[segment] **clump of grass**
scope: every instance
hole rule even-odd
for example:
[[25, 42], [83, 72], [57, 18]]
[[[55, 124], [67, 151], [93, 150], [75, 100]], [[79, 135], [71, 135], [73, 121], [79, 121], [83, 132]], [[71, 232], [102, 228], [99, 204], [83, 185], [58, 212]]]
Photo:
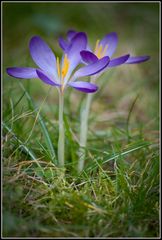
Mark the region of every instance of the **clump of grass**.
[[[159, 232], [158, 227], [158, 180], [158, 158], [152, 154], [152, 150], [143, 148], [140, 153], [133, 154], [135, 160], [129, 164], [123, 164], [126, 159], [116, 159], [113, 170], [104, 169], [99, 163], [95, 172], [91, 171], [91, 175], [85, 171], [81, 176], [76, 176], [66, 175], [66, 179], [60, 178], [60, 170], [54, 166], [40, 161], [39, 162], [45, 171], [44, 175], [38, 170], [33, 161], [29, 161], [22, 162], [18, 165], [7, 167], [4, 171], [9, 174], [4, 179], [5, 184], [4, 191], [4, 235], [21, 237], [24, 236], [31, 236], [36, 237], [41, 236], [46, 237], [99, 237], [157, 237]], [[149, 155], [149, 161], [145, 158], [141, 160], [146, 163], [145, 168], [141, 168], [138, 159], [142, 152], [147, 158]]]
[[[90, 143], [86, 149], [86, 166], [84, 171], [79, 176], [75, 171], [78, 161], [78, 157], [76, 153], [79, 148], [78, 139], [77, 124], [73, 125], [73, 119], [77, 116], [65, 114], [64, 116], [66, 139], [65, 150], [67, 162], [64, 178], [62, 177], [63, 171], [57, 167], [57, 157], [53, 157], [52, 153], [57, 151], [57, 144], [58, 132], [57, 127], [53, 127], [49, 132], [50, 120], [44, 116], [42, 109], [36, 107], [31, 98], [30, 93], [26, 91], [21, 83], [21, 91], [20, 96], [15, 102], [11, 101], [5, 109], [4, 115], [3, 154], [4, 159], [3, 216], [3, 236], [8, 237], [159, 237], [159, 172], [158, 149], [157, 138], [150, 137], [151, 133], [149, 134], [149, 138], [145, 136], [144, 129], [133, 127], [130, 123], [131, 112], [128, 117], [119, 121], [120, 125], [116, 122], [107, 131], [97, 131], [93, 126], [94, 119], [90, 121], [89, 142]], [[21, 114], [21, 104], [29, 106]], [[26, 134], [28, 137], [32, 128], [32, 137], [26, 141]], [[135, 101], [130, 106], [132, 111], [132, 107]]]

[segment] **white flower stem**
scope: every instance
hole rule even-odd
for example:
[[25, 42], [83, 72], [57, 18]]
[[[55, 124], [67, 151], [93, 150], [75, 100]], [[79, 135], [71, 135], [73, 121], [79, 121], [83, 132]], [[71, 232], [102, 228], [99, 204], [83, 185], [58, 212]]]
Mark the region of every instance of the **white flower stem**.
[[[81, 109], [80, 118], [80, 140], [79, 142], [80, 146], [79, 151], [79, 155], [78, 170], [77, 168], [79, 174], [81, 171], [82, 173], [84, 166], [86, 154], [86, 149], [85, 149], [87, 144], [88, 128], [88, 122], [90, 109], [93, 96], [93, 94], [87, 94], [87, 96], [86, 100]], [[97, 75], [95, 76], [91, 76], [90, 81], [94, 83], [96, 81]]]
[[90, 108], [93, 95], [94, 94], [88, 94], [85, 102], [82, 109], [80, 119], [81, 123], [80, 130], [80, 145], [79, 154], [78, 171], [79, 173], [83, 170], [84, 166], [85, 159], [86, 153], [85, 155], [86, 150], [85, 149], [87, 142], [88, 126], [88, 121]]
[[59, 131], [58, 148], [58, 163], [60, 167], [64, 167], [64, 143], [65, 139], [64, 134], [64, 125], [63, 116], [64, 100], [64, 96], [62, 91], [60, 91], [59, 96]]

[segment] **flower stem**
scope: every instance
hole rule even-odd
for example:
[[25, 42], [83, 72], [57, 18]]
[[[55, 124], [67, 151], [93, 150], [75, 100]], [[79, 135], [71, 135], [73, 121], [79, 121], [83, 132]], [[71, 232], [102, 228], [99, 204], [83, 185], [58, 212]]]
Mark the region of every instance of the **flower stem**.
[[58, 163], [60, 167], [64, 167], [64, 137], [65, 139], [64, 134], [64, 126], [63, 115], [64, 101], [64, 97], [63, 92], [60, 91], [59, 98], [59, 132], [58, 147]]
[[79, 155], [78, 170], [79, 174], [83, 169], [85, 160], [85, 149], [87, 142], [88, 126], [88, 122], [90, 107], [93, 95], [94, 94], [88, 94], [85, 102], [82, 109], [80, 118], [81, 122], [80, 131], [80, 144]]

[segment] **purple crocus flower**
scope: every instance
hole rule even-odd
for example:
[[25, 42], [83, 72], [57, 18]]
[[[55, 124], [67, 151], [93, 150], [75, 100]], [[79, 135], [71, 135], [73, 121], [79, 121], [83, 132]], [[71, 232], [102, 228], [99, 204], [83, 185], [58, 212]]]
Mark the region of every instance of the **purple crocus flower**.
[[[87, 49], [80, 52], [82, 59], [85, 64], [91, 64], [96, 62], [100, 59], [108, 55], [110, 59], [111, 59], [109, 63], [106, 68], [103, 69], [103, 71], [107, 70], [107, 68], [114, 67], [125, 63], [126, 64], [134, 64], [141, 63], [146, 61], [151, 57], [147, 56], [137, 56], [139, 57], [130, 56], [130, 54], [128, 54], [112, 59], [111, 58], [115, 51], [118, 43], [118, 37], [116, 33], [112, 32], [108, 34], [101, 40], [97, 40], [96, 45], [94, 51], [89, 47], [91, 46], [87, 46]], [[77, 32], [73, 30], [69, 30], [67, 33], [67, 41], [62, 38], [59, 39], [59, 43], [61, 48], [66, 52], [73, 39], [77, 33]]]
[[[128, 54], [113, 59], [112, 56], [114, 53], [116, 49], [118, 42], [118, 37], [116, 33], [112, 32], [108, 34], [101, 40], [97, 40], [96, 45], [93, 51], [89, 45], [87, 45], [87, 49], [80, 52], [80, 54], [82, 58], [82, 60], [85, 64], [92, 65], [99, 61], [99, 59], [101, 59], [107, 56], [111, 59], [108, 65], [101, 71], [97, 74], [96, 73], [95, 78], [91, 79], [91, 82], [96, 80], [99, 76], [99, 75], [105, 71], [109, 68], [118, 66], [122, 64], [129, 64], [140, 63], [148, 60], [150, 56], [143, 56], [133, 57]], [[85, 160], [86, 153], [85, 155], [85, 149], [87, 141], [88, 129], [88, 120], [90, 108], [90, 106], [92, 99], [93, 95], [88, 95], [85, 103], [84, 104], [83, 110], [81, 113], [80, 139], [79, 142], [80, 146], [79, 153], [78, 172], [80, 173], [83, 169]], [[59, 38], [59, 42], [60, 46], [64, 51], [66, 53], [77, 33], [76, 31], [72, 30], [71, 30], [67, 32], [67, 39], [65, 40], [61, 37]], [[74, 75], [75, 78], [79, 77], [77, 72]]]
[[[95, 84], [87, 82], [81, 81], [75, 81], [79, 78], [85, 76], [93, 75], [99, 72], [105, 68], [109, 64], [110, 60], [108, 56], [104, 56], [91, 64], [91, 63], [86, 66], [82, 67], [75, 71], [75, 74], [73, 74], [74, 69], [81, 63], [81, 59], [80, 52], [86, 48], [87, 42], [87, 38], [86, 34], [82, 32], [77, 32], [73, 37], [70, 42], [66, 49], [66, 51], [63, 55], [61, 62], [61, 64], [58, 57], [56, 58], [54, 54], [50, 48], [39, 36], [35, 36], [31, 38], [29, 45], [30, 53], [32, 58], [39, 68], [21, 67], [11, 67], [7, 68], [7, 73], [11, 76], [17, 78], [23, 79], [30, 78], [39, 78], [45, 83], [59, 88], [62, 93], [67, 86], [71, 86], [77, 90], [87, 93], [91, 93], [95, 92], [99, 88]], [[70, 76], [73, 75], [73, 78]]]

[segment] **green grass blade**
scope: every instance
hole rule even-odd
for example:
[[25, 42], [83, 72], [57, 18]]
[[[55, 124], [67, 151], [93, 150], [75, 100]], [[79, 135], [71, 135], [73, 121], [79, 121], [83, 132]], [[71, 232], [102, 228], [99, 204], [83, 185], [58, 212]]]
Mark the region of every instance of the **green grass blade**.
[[[141, 144], [137, 142], [136, 144], [132, 144], [132, 146], [127, 148], [128, 149], [125, 149], [121, 152], [117, 152], [113, 154], [112, 155], [108, 153], [109, 154], [107, 154], [105, 150], [104, 152], [107, 156], [108, 155], [110, 156], [108, 157], [104, 157], [102, 161], [100, 160], [98, 160], [102, 165], [110, 161], [115, 160], [119, 158], [127, 155], [138, 150], [141, 150], [139, 149], [145, 148], [151, 145], [151, 143], [149, 142], [142, 142]], [[90, 172], [93, 168], [93, 170], [97, 168], [98, 166], [95, 161], [92, 167], [92, 164], [87, 166], [87, 170], [90, 170]], [[92, 149], [98, 152], [102, 152], [100, 150], [94, 149]]]
[[149, 146], [150, 145], [152, 144], [148, 142], [145, 142], [141, 144], [142, 145], [131, 147], [133, 148], [129, 148], [124, 151], [120, 153], [115, 154], [114, 156], [110, 157], [107, 159], [103, 161], [103, 164], [115, 159], [121, 156], [124, 156], [128, 154], [138, 150]]
[[70, 145], [70, 150], [72, 163], [75, 163], [76, 161], [76, 146], [75, 148], [76, 142], [75, 144], [71, 128], [70, 127], [69, 120], [68, 122], [68, 118], [64, 113], [64, 121], [66, 133], [66, 135]]
[[[20, 103], [23, 98], [25, 94], [25, 92], [23, 92], [23, 93], [18, 100], [13, 106], [13, 109], [15, 109], [19, 103]], [[6, 117], [11, 113], [12, 109], [10, 107], [5, 113], [5, 117]]]
[[[54, 163], [54, 161], [56, 157], [55, 151], [53, 145], [48, 131], [45, 123], [43, 120], [42, 116], [39, 113], [38, 120], [38, 121], [40, 125], [42, 132], [43, 135], [46, 143], [46, 145], [52, 160]], [[35, 106], [33, 101], [30, 95], [26, 90], [23, 85], [24, 84], [19, 83], [21, 88], [24, 90], [26, 96], [31, 109], [34, 111], [35, 110]]]
[[5, 129], [10, 133], [11, 133], [14, 138], [20, 145], [24, 151], [26, 153], [30, 156], [32, 160], [35, 160], [37, 158], [33, 152], [33, 151], [28, 148], [28, 147], [24, 145], [22, 141], [18, 138], [12, 130], [13, 129], [10, 129], [4, 122], [3, 125], [4, 129]]
[[130, 118], [136, 103], [139, 97], [139, 94], [137, 94], [137, 95], [133, 101], [130, 107], [130, 110], [126, 121], [127, 125], [126, 123], [127, 129], [128, 142], [130, 142], [130, 135], [129, 128]]

